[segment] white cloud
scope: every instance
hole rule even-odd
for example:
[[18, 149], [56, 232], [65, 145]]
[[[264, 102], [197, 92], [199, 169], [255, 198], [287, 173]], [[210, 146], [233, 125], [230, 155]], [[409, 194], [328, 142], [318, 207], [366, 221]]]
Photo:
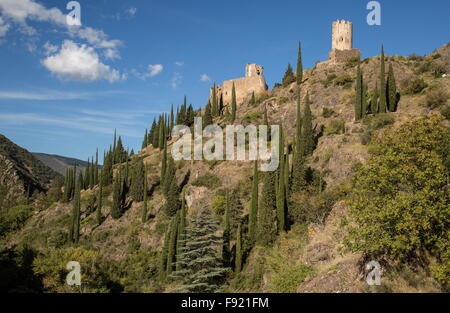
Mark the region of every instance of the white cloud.
[[175, 62], [175, 65], [180, 66], [180, 67], [184, 65], [184, 62], [182, 61], [179, 61]]
[[200, 81], [205, 82], [211, 82], [211, 78], [206, 74], [202, 74], [200, 77]]
[[161, 73], [163, 69], [163, 66], [160, 64], [156, 64], [148, 66], [149, 72], [148, 76], [153, 77]]
[[181, 84], [182, 76], [180, 73], [176, 72], [175, 72], [172, 77], [171, 84], [172, 88], [175, 89]]
[[[123, 43], [119, 40], [109, 40], [107, 35], [102, 30], [98, 30], [88, 27], [69, 26], [67, 23], [66, 15], [57, 8], [55, 7], [49, 9], [33, 0], [0, 0], [0, 9], [4, 19], [13, 21], [18, 24], [22, 32], [29, 35], [33, 35], [37, 32], [35, 29], [27, 24], [27, 20], [53, 23], [67, 30], [70, 36], [85, 40], [91, 45], [97, 48], [108, 49], [116, 49]], [[0, 20], [0, 36], [2, 32], [2, 24]], [[118, 54], [117, 50], [114, 54]]]
[[57, 46], [52, 44], [48, 42], [47, 41], [44, 45], [44, 54], [48, 56], [49, 55], [55, 53], [58, 49], [58, 47]]
[[126, 10], [126, 13], [130, 16], [135, 16], [135, 15], [137, 12], [137, 8], [133, 7], [130, 7], [130, 8]]
[[106, 49], [104, 53], [105, 58], [112, 60], [116, 59], [120, 59], [120, 55], [116, 49]]
[[44, 100], [48, 101], [57, 100], [73, 100], [86, 99], [90, 97], [90, 95], [86, 93], [59, 92], [59, 91], [50, 90], [35, 92], [13, 91], [0, 91], [0, 99], [23, 100], [28, 100], [39, 101]]
[[2, 17], [0, 15], [0, 37], [4, 37], [8, 31], [10, 27], [10, 25], [6, 23]]
[[49, 56], [41, 61], [41, 62], [47, 69], [58, 77], [63, 80], [70, 80], [84, 82], [96, 81], [97, 80], [104, 79], [110, 82], [114, 82], [125, 78], [116, 70], [111, 68], [101, 62], [97, 54], [93, 48], [86, 45], [79, 45], [70, 40], [65, 40], [62, 45], [58, 53]]

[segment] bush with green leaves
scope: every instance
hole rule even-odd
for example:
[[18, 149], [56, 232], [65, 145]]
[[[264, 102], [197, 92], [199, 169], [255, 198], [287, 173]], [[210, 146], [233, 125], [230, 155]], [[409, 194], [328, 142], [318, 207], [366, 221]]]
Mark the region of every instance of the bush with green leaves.
[[2, 237], [8, 233], [14, 231], [18, 230], [24, 226], [27, 221], [31, 216], [34, 210], [29, 206], [25, 205], [20, 205], [8, 209], [4, 209], [0, 211], [0, 237]]
[[350, 88], [352, 85], [354, 80], [350, 75], [346, 74], [341, 74], [343, 75], [337, 76], [334, 80], [334, 85], [338, 86], [342, 86], [345, 88]]
[[345, 121], [341, 119], [333, 119], [327, 124], [324, 131], [326, 135], [338, 134], [342, 134], [345, 133]]
[[351, 251], [364, 253], [369, 258], [381, 260], [393, 260], [403, 262], [413, 262], [431, 255], [437, 259], [437, 264], [431, 268], [433, 275], [444, 285], [448, 285], [450, 281], [450, 198], [448, 194], [448, 183], [450, 167], [450, 131], [440, 124], [439, 116], [433, 116], [429, 118], [421, 118], [408, 122], [398, 129], [390, 129], [377, 138], [371, 150], [371, 157], [365, 165], [359, 167], [353, 181], [353, 189], [350, 199], [350, 217], [344, 225], [348, 233], [343, 242]]
[[407, 94], [413, 95], [421, 93], [424, 89], [428, 87], [428, 84], [421, 78], [417, 78], [409, 81], [404, 93]]
[[450, 97], [447, 91], [443, 89], [439, 88], [440, 89], [434, 89], [427, 93], [425, 101], [425, 106], [431, 109], [437, 109], [442, 107], [446, 105], [447, 101]]
[[213, 174], [208, 172], [194, 180], [192, 183], [193, 186], [202, 187], [206, 187], [210, 189], [215, 189], [221, 186], [222, 184], [220, 178]]

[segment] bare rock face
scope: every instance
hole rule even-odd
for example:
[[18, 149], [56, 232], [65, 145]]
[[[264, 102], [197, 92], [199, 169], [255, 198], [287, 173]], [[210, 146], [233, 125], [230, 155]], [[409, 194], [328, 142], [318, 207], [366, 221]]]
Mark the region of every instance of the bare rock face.
[[205, 196], [206, 196], [208, 192], [208, 188], [204, 187], [189, 186], [186, 190], [185, 195], [186, 205], [187, 203], [188, 208], [190, 208], [194, 206], [196, 207], [203, 206], [205, 201], [202, 201]]
[[16, 168], [14, 163], [2, 155], [0, 155], [0, 186], [6, 190], [2, 191], [3, 197], [2, 202], [8, 202], [26, 193], [26, 188], [24, 183], [21, 179], [20, 175]]

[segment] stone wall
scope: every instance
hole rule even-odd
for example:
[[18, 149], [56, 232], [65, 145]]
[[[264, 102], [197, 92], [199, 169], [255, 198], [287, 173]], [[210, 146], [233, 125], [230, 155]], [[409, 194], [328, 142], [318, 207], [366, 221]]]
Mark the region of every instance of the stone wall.
[[[257, 95], [267, 90], [266, 80], [263, 74], [263, 67], [259, 65], [255, 64], [246, 64], [245, 77], [229, 80], [224, 81], [222, 86], [216, 86], [216, 93], [218, 98], [223, 97], [223, 101], [224, 105], [230, 105], [232, 98], [232, 87], [234, 82], [235, 87], [237, 104], [239, 105], [252, 95], [253, 91]], [[210, 93], [210, 100], [212, 104], [213, 88], [211, 88]]]
[[350, 50], [333, 50], [329, 52], [329, 58], [332, 62], [339, 63], [343, 63], [353, 58], [360, 59], [360, 50], [358, 49], [352, 49]]

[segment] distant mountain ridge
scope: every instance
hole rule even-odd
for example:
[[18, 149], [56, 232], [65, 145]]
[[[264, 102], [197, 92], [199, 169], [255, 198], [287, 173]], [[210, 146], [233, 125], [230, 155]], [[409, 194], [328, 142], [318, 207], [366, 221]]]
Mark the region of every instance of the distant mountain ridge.
[[0, 188], [0, 207], [3, 201], [8, 201], [24, 195], [28, 193], [32, 194], [35, 190], [40, 191], [44, 191], [53, 179], [62, 176], [35, 157], [32, 153], [14, 143], [4, 136], [0, 134], [0, 184], [2, 188]]
[[31, 153], [38, 159], [46, 165], [55, 171], [62, 175], [65, 175], [67, 167], [71, 167], [76, 165], [79, 171], [82, 170], [88, 166], [88, 162], [73, 158], [56, 155], [41, 153], [35, 153]]

